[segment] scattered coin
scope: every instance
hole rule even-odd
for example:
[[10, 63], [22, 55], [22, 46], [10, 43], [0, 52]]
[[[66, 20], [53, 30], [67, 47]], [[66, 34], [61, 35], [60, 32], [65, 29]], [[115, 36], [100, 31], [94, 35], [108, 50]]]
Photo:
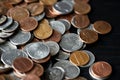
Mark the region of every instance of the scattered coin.
[[0, 17], [0, 25], [4, 23], [7, 19], [7, 17], [3, 15], [1, 16]]

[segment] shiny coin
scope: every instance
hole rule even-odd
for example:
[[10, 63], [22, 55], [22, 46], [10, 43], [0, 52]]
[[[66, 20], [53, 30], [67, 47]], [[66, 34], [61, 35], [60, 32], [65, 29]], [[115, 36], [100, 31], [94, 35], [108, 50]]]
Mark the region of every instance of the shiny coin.
[[48, 41], [45, 43], [50, 49], [50, 55], [52, 56], [56, 55], [59, 51], [60, 47], [59, 47], [58, 43], [57, 43], [53, 41]]
[[3, 32], [0, 32], [0, 38], [7, 38], [11, 36], [11, 34], [12, 36], [14, 32], [7, 33]]
[[3, 15], [1, 16], [0, 17], [0, 25], [4, 23], [7, 19], [7, 17]]
[[45, 16], [45, 12], [42, 13], [38, 15], [34, 16], [33, 16], [37, 21], [41, 21]]
[[110, 24], [108, 22], [104, 21], [98, 21], [94, 22], [93, 26], [94, 24], [93, 28], [97, 33], [102, 34], [106, 34], [110, 32], [112, 28]]
[[50, 26], [48, 21], [45, 19], [41, 21], [38, 26], [37, 29], [33, 31], [35, 37], [39, 39], [46, 39], [52, 35], [53, 31], [53, 30]]
[[53, 29], [61, 33], [62, 34], [64, 34], [66, 29], [65, 30], [65, 26], [62, 22], [58, 21], [51, 21], [50, 24]]
[[76, 15], [72, 18], [71, 23], [75, 28], [84, 28], [88, 27], [88, 26], [90, 23], [90, 21], [87, 15]]
[[1, 55], [1, 61], [7, 66], [11, 67], [14, 59], [18, 57], [28, 57], [26, 53], [17, 49], [12, 49], [14, 50], [10, 50]]
[[32, 3], [37, 1], [39, 0], [23, 0], [27, 3]]
[[67, 32], [71, 27], [71, 26], [70, 22], [66, 19], [59, 19], [58, 21], [62, 22], [65, 26]]
[[14, 59], [13, 64], [14, 65], [12, 65], [14, 70], [20, 72], [20, 73], [24, 73], [30, 71], [33, 67], [33, 61], [31, 59], [23, 57], [18, 57]]
[[22, 45], [28, 42], [31, 38], [31, 33], [30, 32], [26, 32], [19, 30], [18, 32], [11, 37], [9, 38], [10, 42], [14, 44], [15, 45]]
[[81, 40], [87, 44], [90, 44], [96, 42], [98, 39], [98, 35], [95, 31], [86, 29], [85, 29], [81, 31], [79, 35], [80, 35]]
[[10, 15], [14, 20], [19, 21], [20, 21], [28, 17], [29, 17], [29, 13], [27, 9], [20, 7], [15, 7], [10, 11]]
[[1, 30], [4, 32], [12, 32], [16, 30], [19, 26], [19, 23], [16, 21], [14, 21], [10, 26], [5, 29]]
[[82, 40], [81, 42], [78, 35], [74, 33], [68, 33], [64, 35], [63, 34], [61, 41], [60, 40], [60, 45], [63, 50], [68, 52], [72, 52], [77, 50], [81, 48], [83, 44]]
[[78, 2], [80, 3], [75, 3], [74, 8], [74, 12], [77, 14], [81, 14], [81, 15], [89, 13], [91, 9], [90, 5], [86, 3]]
[[57, 31], [53, 30], [53, 31], [52, 35], [48, 38], [43, 40], [46, 42], [47, 41], [53, 41], [58, 43], [61, 39], [62, 35], [62, 34]]
[[84, 51], [76, 51], [71, 54], [69, 59], [71, 63], [72, 63], [77, 66], [82, 66], [86, 65], [89, 61], [90, 59], [88, 54]]
[[28, 74], [30, 75], [25, 75], [27, 76], [22, 79], [23, 80], [41, 80], [39, 77], [33, 74]]
[[2, 30], [8, 27], [13, 23], [13, 19], [10, 17], [8, 17], [6, 22], [4, 24], [0, 25], [0, 30]]
[[42, 2], [41, 1], [38, 3], [34, 3], [28, 4], [27, 9], [30, 11], [31, 15], [31, 16], [35, 16], [40, 14], [44, 11], [44, 7]]
[[46, 78], [46, 80], [63, 80], [65, 72], [63, 68], [59, 67], [55, 67], [51, 68], [47, 71], [45, 76]]
[[48, 56], [50, 51], [49, 47], [44, 43], [40, 42], [35, 42], [37, 43], [34, 43], [28, 47], [27, 52], [29, 56], [30, 57], [34, 59], [42, 59]]
[[7, 40], [0, 38], [0, 44], [5, 42]]
[[38, 24], [37, 20], [31, 17], [27, 17], [29, 18], [25, 18], [25, 19], [20, 21], [20, 27], [23, 31], [27, 31], [28, 32], [34, 30], [38, 25]]
[[41, 0], [44, 4], [45, 5], [49, 5], [47, 6], [52, 5], [53, 5], [58, 1], [56, 0]]
[[74, 7], [70, 5], [70, 4], [63, 1], [61, 1], [57, 2], [53, 7], [53, 10], [59, 14], [67, 14], [71, 12], [72, 12], [73, 8]]

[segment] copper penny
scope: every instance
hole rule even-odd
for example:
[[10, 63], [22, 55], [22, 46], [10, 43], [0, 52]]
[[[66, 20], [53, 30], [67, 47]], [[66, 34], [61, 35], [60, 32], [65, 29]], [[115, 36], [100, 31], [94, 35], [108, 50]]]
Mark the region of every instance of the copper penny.
[[57, 31], [54, 30], [52, 35], [48, 38], [43, 41], [52, 41], [59, 42], [61, 40], [62, 34]]
[[17, 21], [20, 21], [28, 17], [29, 17], [29, 13], [27, 9], [20, 7], [13, 7], [15, 8], [11, 10], [10, 14], [13, 19]]
[[88, 26], [90, 23], [90, 21], [87, 15], [76, 15], [72, 18], [71, 23], [75, 28], [84, 28], [88, 27]]
[[37, 29], [33, 31], [35, 37], [39, 39], [46, 39], [52, 35], [53, 31], [53, 30], [50, 26], [48, 21], [45, 19], [41, 21], [38, 25]]
[[14, 10], [14, 8], [10, 8], [7, 12], [6, 14], [8, 17], [12, 17], [12, 16], [11, 13], [12, 15], [12, 10]]
[[81, 14], [81, 15], [89, 13], [91, 9], [91, 6], [89, 4], [85, 3], [76, 3], [74, 6], [74, 12], [77, 14]]
[[31, 17], [27, 17], [29, 18], [25, 18], [25, 19], [20, 21], [20, 28], [24, 31], [29, 31], [27, 32], [34, 30], [38, 25], [38, 21], [35, 21], [37, 20]]
[[76, 51], [71, 54], [69, 60], [70, 58], [70, 62], [78, 66], [82, 66], [88, 63], [90, 59], [88, 54], [84, 51]]
[[110, 32], [112, 28], [110, 24], [108, 22], [104, 21], [98, 21], [94, 22], [93, 30], [94, 29], [97, 33], [102, 34], [106, 34]]
[[91, 68], [93, 74], [98, 77], [104, 78], [109, 76], [112, 72], [112, 68], [110, 64], [104, 61], [100, 61], [95, 63], [94, 63]]
[[32, 60], [31, 60], [28, 58], [23, 57], [20, 57], [16, 58], [13, 62], [13, 68], [17, 71], [22, 73], [30, 71], [33, 67], [34, 64], [33, 64]]
[[58, 1], [56, 0], [41, 0], [44, 4], [45, 5], [53, 5]]
[[85, 29], [80, 32], [80, 36], [81, 40], [87, 44], [90, 44], [96, 42], [98, 39], [98, 33], [95, 32], [95, 31], [87, 29]]
[[6, 5], [5, 7], [5, 3], [1, 2], [0, 3], [0, 14], [5, 15], [6, 15], [6, 14], [9, 9]]
[[27, 3], [32, 3], [37, 1], [39, 0], [23, 0]]
[[30, 12], [32, 16], [35, 16], [42, 13], [44, 11], [44, 7], [42, 2], [38, 2], [40, 3], [30, 3], [27, 7], [27, 8]]
[[30, 74], [28, 75], [24, 78], [21, 80], [41, 80], [39, 77], [33, 74]]
[[0, 75], [0, 80], [6, 80], [4, 76], [2, 75]]
[[44, 70], [43, 66], [39, 64], [34, 64], [36, 65], [32, 68], [33, 69], [25, 74], [29, 75], [27, 74], [33, 74], [39, 76], [39, 77], [43, 75], [44, 71]]

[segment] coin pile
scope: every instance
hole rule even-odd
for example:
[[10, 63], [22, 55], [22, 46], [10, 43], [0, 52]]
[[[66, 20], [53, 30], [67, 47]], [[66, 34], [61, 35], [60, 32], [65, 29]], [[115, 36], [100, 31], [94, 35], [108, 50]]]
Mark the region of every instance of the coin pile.
[[[89, 0], [10, 0], [8, 3], [8, 0], [5, 0], [0, 2], [0, 15], [0, 29], [1, 30], [0, 37], [0, 50], [0, 60], [1, 58], [0, 65], [0, 80], [87, 80], [87, 78], [81, 76], [81, 68], [85, 68], [89, 67], [89, 73], [92, 78], [99, 80], [108, 78], [112, 72], [112, 68], [109, 63], [108, 63], [104, 61], [95, 62], [95, 58], [94, 53], [88, 50], [84, 50], [88, 43], [89, 44], [95, 43], [98, 39], [98, 35], [101, 34], [106, 34], [110, 32], [112, 28], [110, 24], [107, 22], [102, 20], [98, 21], [97, 21], [92, 24], [91, 23], [87, 14], [90, 12], [91, 8], [89, 4], [88, 5]], [[74, 33], [69, 30], [74, 28], [78, 31]], [[5, 43], [5, 38], [9, 38], [6, 41]]]

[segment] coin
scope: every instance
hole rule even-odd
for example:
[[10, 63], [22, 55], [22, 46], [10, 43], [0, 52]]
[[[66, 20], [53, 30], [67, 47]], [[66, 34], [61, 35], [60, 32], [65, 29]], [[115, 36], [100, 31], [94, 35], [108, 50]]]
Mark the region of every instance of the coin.
[[53, 41], [48, 41], [44, 44], [48, 45], [48, 46], [50, 49], [50, 54], [51, 56], [55, 56], [59, 51], [60, 47], [59, 47], [58, 43], [57, 43]]
[[17, 49], [13, 49], [11, 50], [10, 50], [1, 55], [1, 61], [7, 66], [11, 67], [14, 59], [18, 57], [28, 57], [26, 53]]
[[32, 3], [28, 4], [27, 9], [30, 11], [31, 15], [31, 16], [35, 16], [40, 14], [44, 11], [44, 7], [42, 2], [41, 1], [38, 3]]
[[53, 5], [58, 1], [56, 0], [40, 0], [45, 4], [43, 5], [50, 6], [48, 5]]
[[65, 30], [65, 26], [62, 22], [58, 21], [51, 21], [50, 24], [53, 29], [61, 33], [62, 34], [64, 34], [66, 29]]
[[60, 0], [67, 3], [71, 5], [72, 6], [74, 6], [75, 3], [74, 0]]
[[48, 46], [44, 43], [40, 42], [37, 42], [33, 43], [31, 46], [30, 44], [27, 50], [27, 53], [29, 56], [30, 57], [33, 59], [42, 59], [46, 58], [49, 54], [50, 50]]
[[25, 18], [25, 19], [20, 21], [20, 27], [23, 31], [27, 31], [28, 32], [34, 30], [36, 27], [37, 29], [38, 24], [37, 20], [31, 17], [27, 17], [29, 18]]
[[60, 42], [60, 46], [64, 51], [68, 52], [72, 52], [77, 50], [81, 48], [83, 44], [82, 40], [81, 42], [78, 35], [74, 33], [68, 33], [64, 35], [63, 34], [61, 41]]
[[7, 19], [7, 17], [3, 15], [1, 16], [0, 17], [0, 25], [4, 23]]
[[87, 15], [76, 15], [72, 18], [71, 23], [75, 28], [84, 28], [88, 27], [88, 26], [90, 23], [89, 19]]
[[37, 29], [33, 31], [34, 36], [39, 39], [45, 39], [49, 38], [52, 34], [53, 33], [53, 29], [50, 27], [49, 22], [45, 19], [41, 21], [38, 25]]
[[44, 70], [43, 66], [39, 64], [35, 64], [33, 68], [31, 68], [33, 69], [26, 73], [28, 75], [29, 74], [33, 74], [39, 76], [39, 77], [43, 75], [44, 71]]
[[86, 3], [78, 2], [80, 3], [76, 3], [74, 6], [74, 12], [77, 14], [81, 14], [81, 15], [89, 13], [91, 9], [90, 5]]
[[0, 25], [0, 30], [2, 30], [8, 27], [13, 23], [13, 19], [10, 17], [8, 17], [6, 22], [4, 24]]
[[23, 0], [27, 3], [31, 3], [36, 2], [39, 0]]
[[11, 10], [10, 11], [10, 15], [14, 20], [19, 21], [20, 21], [28, 17], [29, 17], [29, 11], [27, 9], [20, 7], [15, 7]]
[[33, 74], [30, 74], [28, 75], [21, 80], [39, 80], [41, 79], [37, 76]]
[[45, 16], [45, 12], [42, 13], [38, 15], [34, 16], [33, 16], [37, 21], [41, 21]]
[[62, 35], [62, 34], [55, 30], [53, 30], [53, 32], [51, 36], [48, 38], [43, 40], [46, 42], [47, 41], [53, 41], [58, 43], [61, 39]]
[[98, 35], [95, 31], [86, 29], [85, 29], [81, 31], [79, 35], [80, 35], [81, 40], [86, 43], [89, 44], [96, 42], [98, 39]]
[[29, 71], [33, 68], [33, 64], [34, 65], [32, 60], [28, 58], [22, 57], [18, 57], [14, 59], [13, 64], [14, 65], [12, 65], [14, 70], [19, 72], [24, 73]]
[[110, 24], [108, 22], [104, 21], [98, 21], [94, 22], [93, 26], [94, 24], [93, 28], [97, 33], [102, 34], [106, 34], [110, 32], [112, 28]]
[[9, 0], [10, 4], [11, 4], [15, 5], [20, 3], [24, 0]]
[[69, 59], [71, 63], [75, 64], [77, 66], [82, 66], [86, 65], [89, 61], [90, 59], [88, 54], [84, 51], [76, 51], [71, 54]]

